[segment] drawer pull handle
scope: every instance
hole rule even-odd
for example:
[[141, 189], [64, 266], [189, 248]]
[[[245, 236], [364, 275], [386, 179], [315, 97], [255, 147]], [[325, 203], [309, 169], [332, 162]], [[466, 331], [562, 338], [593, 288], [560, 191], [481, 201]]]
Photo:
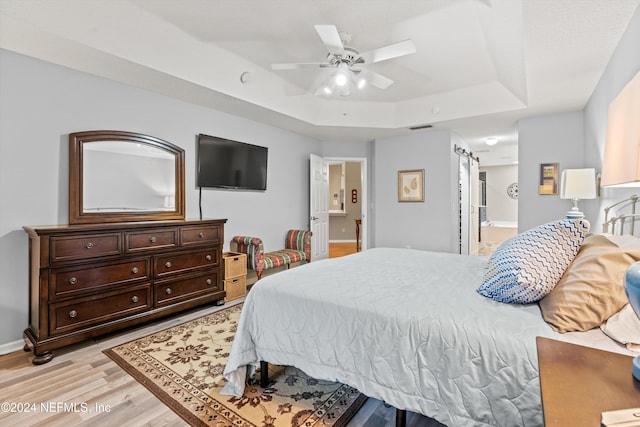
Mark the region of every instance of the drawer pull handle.
[[239, 283], [239, 279], [236, 279], [232, 280], [232, 283], [234, 284]]
[[211, 261], [212, 259], [211, 255], [206, 255], [205, 258], [207, 261]]
[[165, 264], [166, 269], [167, 268], [171, 268], [172, 265], [171, 262], [167, 261]]
[[173, 292], [172, 291], [171, 288], [166, 288], [165, 291], [166, 294], [169, 295]]
[[137, 303], [139, 300], [140, 299], [136, 296], [133, 296], [131, 299], [131, 300], [133, 303]]
[[198, 235], [198, 238], [204, 238], [205, 236], [206, 235], [202, 232], [201, 231]]
[[69, 279], [69, 283], [73, 285], [75, 285], [78, 281], [79, 280], [75, 277], [73, 277]]
[[206, 283], [207, 285], [211, 285], [212, 284], [212, 280], [210, 279], [206, 279]]
[[139, 271], [140, 270], [136, 267], [133, 267], [131, 270], [131, 271], [133, 274], [137, 274]]
[[152, 243], [156, 243], [157, 241], [157, 237], [153, 236], [150, 238], [150, 242]]
[[74, 310], [73, 310], [69, 312], [69, 316], [70, 318], [74, 318], [76, 317], [78, 313]]
[[85, 244], [85, 248], [88, 249], [89, 249], [93, 248], [94, 244], [91, 242], [89, 242]]

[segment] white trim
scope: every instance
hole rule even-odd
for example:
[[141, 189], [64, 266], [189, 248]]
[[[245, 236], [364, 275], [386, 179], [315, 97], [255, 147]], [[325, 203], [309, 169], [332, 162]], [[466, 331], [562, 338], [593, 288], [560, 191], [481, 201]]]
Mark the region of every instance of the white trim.
[[0, 355], [3, 355], [11, 353], [18, 350], [22, 350], [23, 349], [25, 344], [23, 340], [19, 340], [13, 342], [2, 344], [0, 346]]

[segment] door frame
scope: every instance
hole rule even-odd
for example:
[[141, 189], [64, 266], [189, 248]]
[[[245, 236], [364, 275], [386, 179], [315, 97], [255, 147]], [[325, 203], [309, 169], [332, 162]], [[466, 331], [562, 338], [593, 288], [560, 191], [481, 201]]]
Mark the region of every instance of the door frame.
[[361, 195], [359, 196], [361, 200], [361, 210], [360, 215], [362, 222], [360, 226], [360, 232], [361, 250], [366, 250], [368, 247], [369, 224], [368, 217], [368, 199], [367, 197], [368, 193], [367, 180], [368, 174], [367, 161], [367, 157], [354, 157], [332, 156], [327, 156], [323, 158], [330, 162], [347, 162], [360, 163], [360, 175]]

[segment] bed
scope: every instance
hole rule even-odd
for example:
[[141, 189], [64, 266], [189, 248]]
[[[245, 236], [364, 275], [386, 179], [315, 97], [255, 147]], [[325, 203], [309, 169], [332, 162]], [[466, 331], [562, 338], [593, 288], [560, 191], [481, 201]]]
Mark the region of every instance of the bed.
[[[261, 361], [296, 366], [314, 378], [338, 381], [355, 387], [368, 396], [382, 400], [400, 410], [410, 410], [433, 418], [448, 426], [540, 426], [542, 421], [535, 337], [539, 336], [558, 339], [624, 353], [632, 354], [624, 345], [611, 339], [597, 326], [582, 332], [558, 333], [541, 315], [540, 305], [535, 302], [519, 304], [501, 302], [480, 293], [497, 261], [492, 258], [393, 248], [376, 248], [345, 257], [319, 261], [267, 277], [258, 282], [247, 296], [224, 375], [228, 382], [222, 393], [241, 396], [248, 375], [252, 376]], [[573, 263], [586, 235], [584, 231], [576, 248], [574, 240], [550, 251], [553, 258], [561, 251], [575, 251], [568, 263]], [[538, 245], [526, 240], [525, 250]], [[571, 268], [566, 267], [559, 273], [563, 278]]]

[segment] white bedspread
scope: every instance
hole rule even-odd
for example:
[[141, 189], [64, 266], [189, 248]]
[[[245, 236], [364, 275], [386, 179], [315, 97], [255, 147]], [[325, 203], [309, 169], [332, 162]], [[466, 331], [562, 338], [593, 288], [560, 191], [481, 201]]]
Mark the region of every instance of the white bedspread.
[[449, 426], [485, 425], [496, 426], [542, 426], [535, 336], [560, 338], [543, 320], [536, 304], [526, 306], [498, 303], [481, 296], [475, 291], [481, 282], [487, 258], [412, 250], [379, 248], [340, 258], [318, 261], [264, 278], [252, 288], [246, 299], [225, 373], [228, 382], [223, 393], [241, 395], [245, 382], [246, 367], [262, 360], [275, 364], [296, 366], [314, 378], [340, 381], [355, 387], [368, 396], [383, 400], [397, 408], [423, 413]]

